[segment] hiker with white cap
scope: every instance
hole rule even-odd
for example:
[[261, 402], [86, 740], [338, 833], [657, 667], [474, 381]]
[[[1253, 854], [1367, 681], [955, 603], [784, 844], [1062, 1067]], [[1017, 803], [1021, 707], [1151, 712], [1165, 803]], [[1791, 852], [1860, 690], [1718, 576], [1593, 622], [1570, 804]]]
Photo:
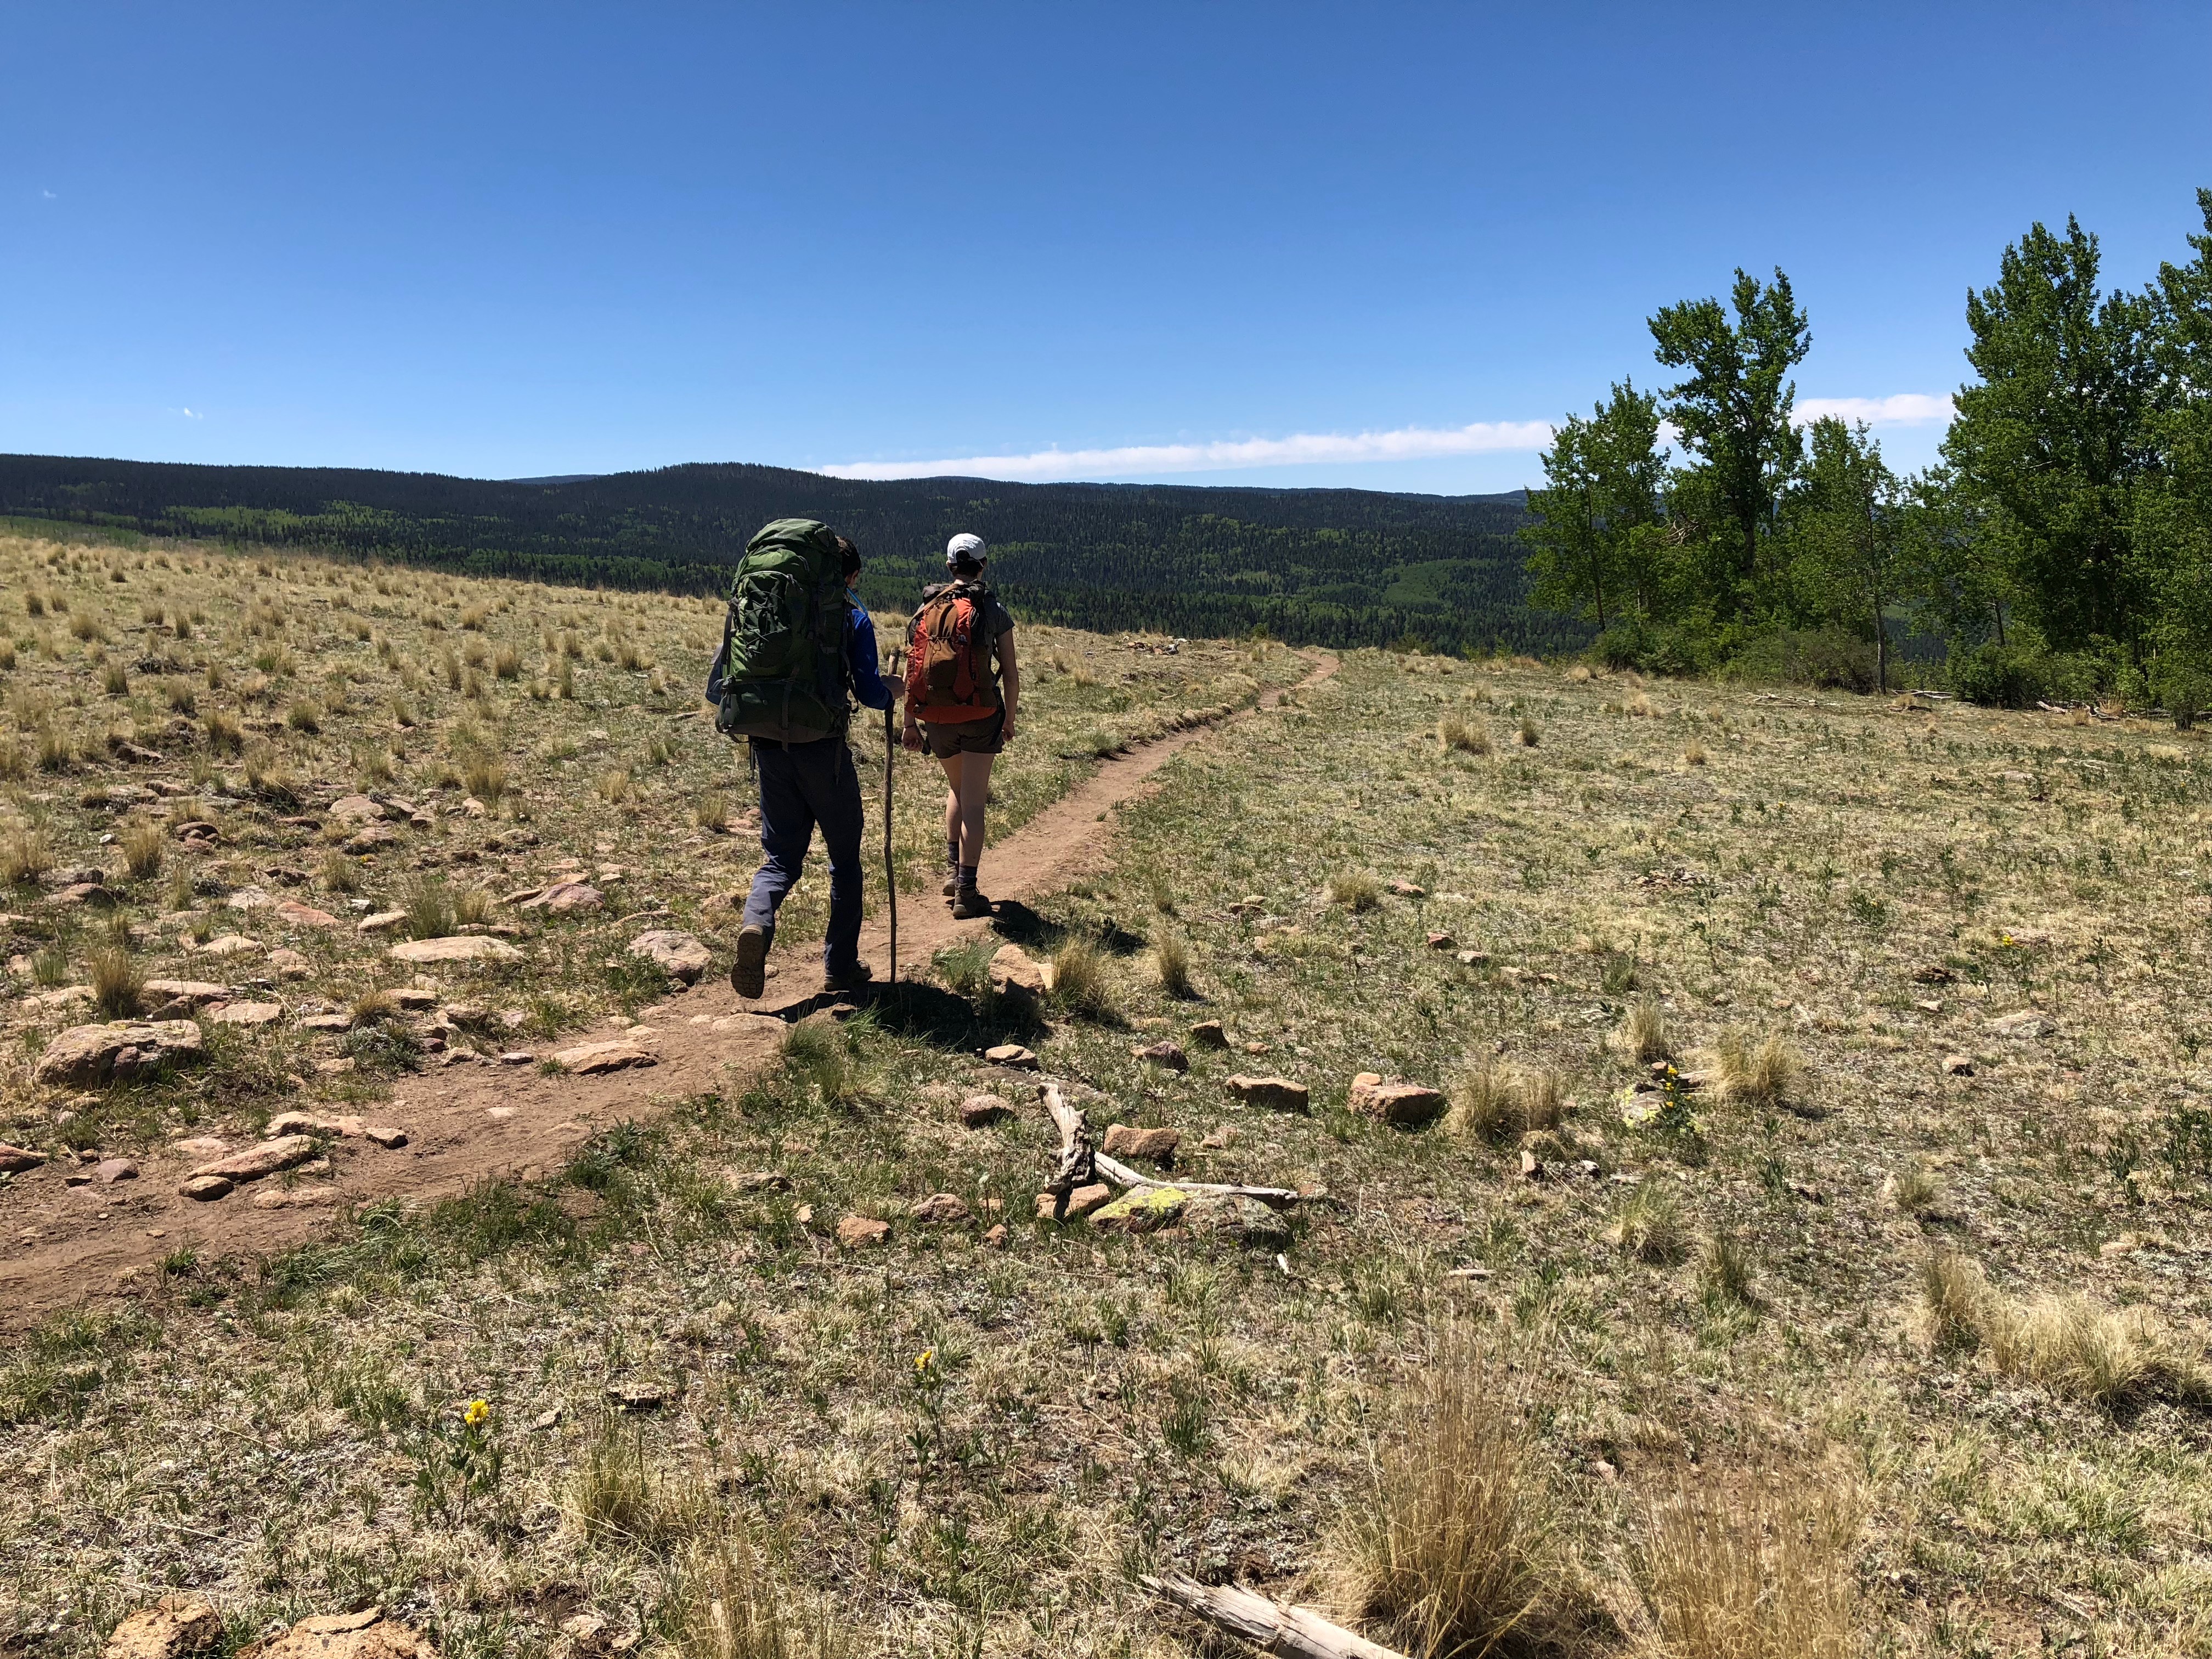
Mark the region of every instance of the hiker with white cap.
[[985, 838], [985, 811], [994, 757], [1016, 734], [1019, 684], [1012, 617], [982, 580], [988, 560], [988, 546], [976, 534], [952, 536], [945, 550], [948, 581], [927, 587], [909, 629], [903, 744], [909, 750], [926, 748], [940, 763], [948, 780], [945, 815], [948, 876], [944, 887], [956, 920], [989, 915], [991, 902], [979, 890], [977, 877]]

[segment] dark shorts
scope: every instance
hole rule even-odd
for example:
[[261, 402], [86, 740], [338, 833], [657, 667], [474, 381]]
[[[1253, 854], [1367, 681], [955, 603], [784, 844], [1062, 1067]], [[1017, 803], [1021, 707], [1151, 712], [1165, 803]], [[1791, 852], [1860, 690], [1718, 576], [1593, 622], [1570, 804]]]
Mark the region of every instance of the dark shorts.
[[1000, 710], [987, 717], [973, 720], [943, 723], [921, 722], [927, 750], [934, 757], [944, 759], [960, 753], [997, 754], [1003, 749], [1004, 710]]

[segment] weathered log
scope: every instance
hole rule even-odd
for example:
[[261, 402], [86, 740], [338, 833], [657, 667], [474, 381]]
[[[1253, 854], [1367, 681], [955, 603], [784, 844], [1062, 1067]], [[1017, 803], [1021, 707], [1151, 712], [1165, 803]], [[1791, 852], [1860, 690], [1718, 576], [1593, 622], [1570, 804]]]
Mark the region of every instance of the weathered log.
[[1287, 1208], [1299, 1200], [1301, 1194], [1293, 1189], [1159, 1179], [1146, 1176], [1102, 1152], [1094, 1153], [1093, 1161], [1097, 1173], [1121, 1186], [1140, 1188], [1171, 1188], [1188, 1194], [1248, 1196], [1277, 1209]]
[[1267, 1651], [1293, 1659], [1402, 1659], [1406, 1656], [1330, 1622], [1310, 1610], [1277, 1601], [1234, 1585], [1208, 1587], [1177, 1573], [1162, 1578], [1146, 1577], [1139, 1581], [1148, 1588], [1210, 1624]]
[[1045, 1189], [1060, 1201], [1057, 1208], [1064, 1208], [1066, 1195], [1080, 1187], [1091, 1184], [1096, 1181], [1096, 1155], [1085, 1113], [1067, 1104], [1057, 1083], [1047, 1082], [1043, 1091], [1044, 1103], [1060, 1133], [1060, 1150], [1057, 1166]]

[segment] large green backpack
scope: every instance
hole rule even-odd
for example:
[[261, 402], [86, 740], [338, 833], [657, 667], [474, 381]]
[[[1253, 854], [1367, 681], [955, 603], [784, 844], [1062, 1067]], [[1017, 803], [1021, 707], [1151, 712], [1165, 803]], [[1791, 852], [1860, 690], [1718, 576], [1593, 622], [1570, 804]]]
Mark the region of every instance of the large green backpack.
[[730, 590], [722, 649], [709, 676], [708, 698], [718, 705], [717, 728], [726, 734], [804, 744], [843, 732], [848, 720], [846, 648], [848, 602], [837, 539], [823, 524], [806, 519], [785, 519], [769, 523], [750, 540]]

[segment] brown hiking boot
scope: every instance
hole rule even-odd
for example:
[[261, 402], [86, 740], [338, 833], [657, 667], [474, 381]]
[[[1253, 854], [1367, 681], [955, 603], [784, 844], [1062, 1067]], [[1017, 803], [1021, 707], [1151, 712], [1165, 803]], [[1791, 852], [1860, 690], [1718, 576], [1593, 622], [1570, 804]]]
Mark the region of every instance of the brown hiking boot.
[[825, 993], [836, 994], [860, 989], [872, 981], [872, 969], [866, 961], [856, 961], [850, 968], [834, 973], [825, 970], [822, 988]]
[[736, 954], [729, 976], [733, 989], [743, 998], [758, 1000], [765, 992], [765, 960], [769, 943], [767, 930], [757, 924], [743, 927], [738, 937]]
[[940, 889], [941, 895], [949, 899], [956, 896], [958, 890], [958, 876], [957, 870], [948, 874]]
[[954, 921], [988, 917], [993, 914], [991, 901], [974, 885], [959, 888], [952, 900], [951, 915]]

